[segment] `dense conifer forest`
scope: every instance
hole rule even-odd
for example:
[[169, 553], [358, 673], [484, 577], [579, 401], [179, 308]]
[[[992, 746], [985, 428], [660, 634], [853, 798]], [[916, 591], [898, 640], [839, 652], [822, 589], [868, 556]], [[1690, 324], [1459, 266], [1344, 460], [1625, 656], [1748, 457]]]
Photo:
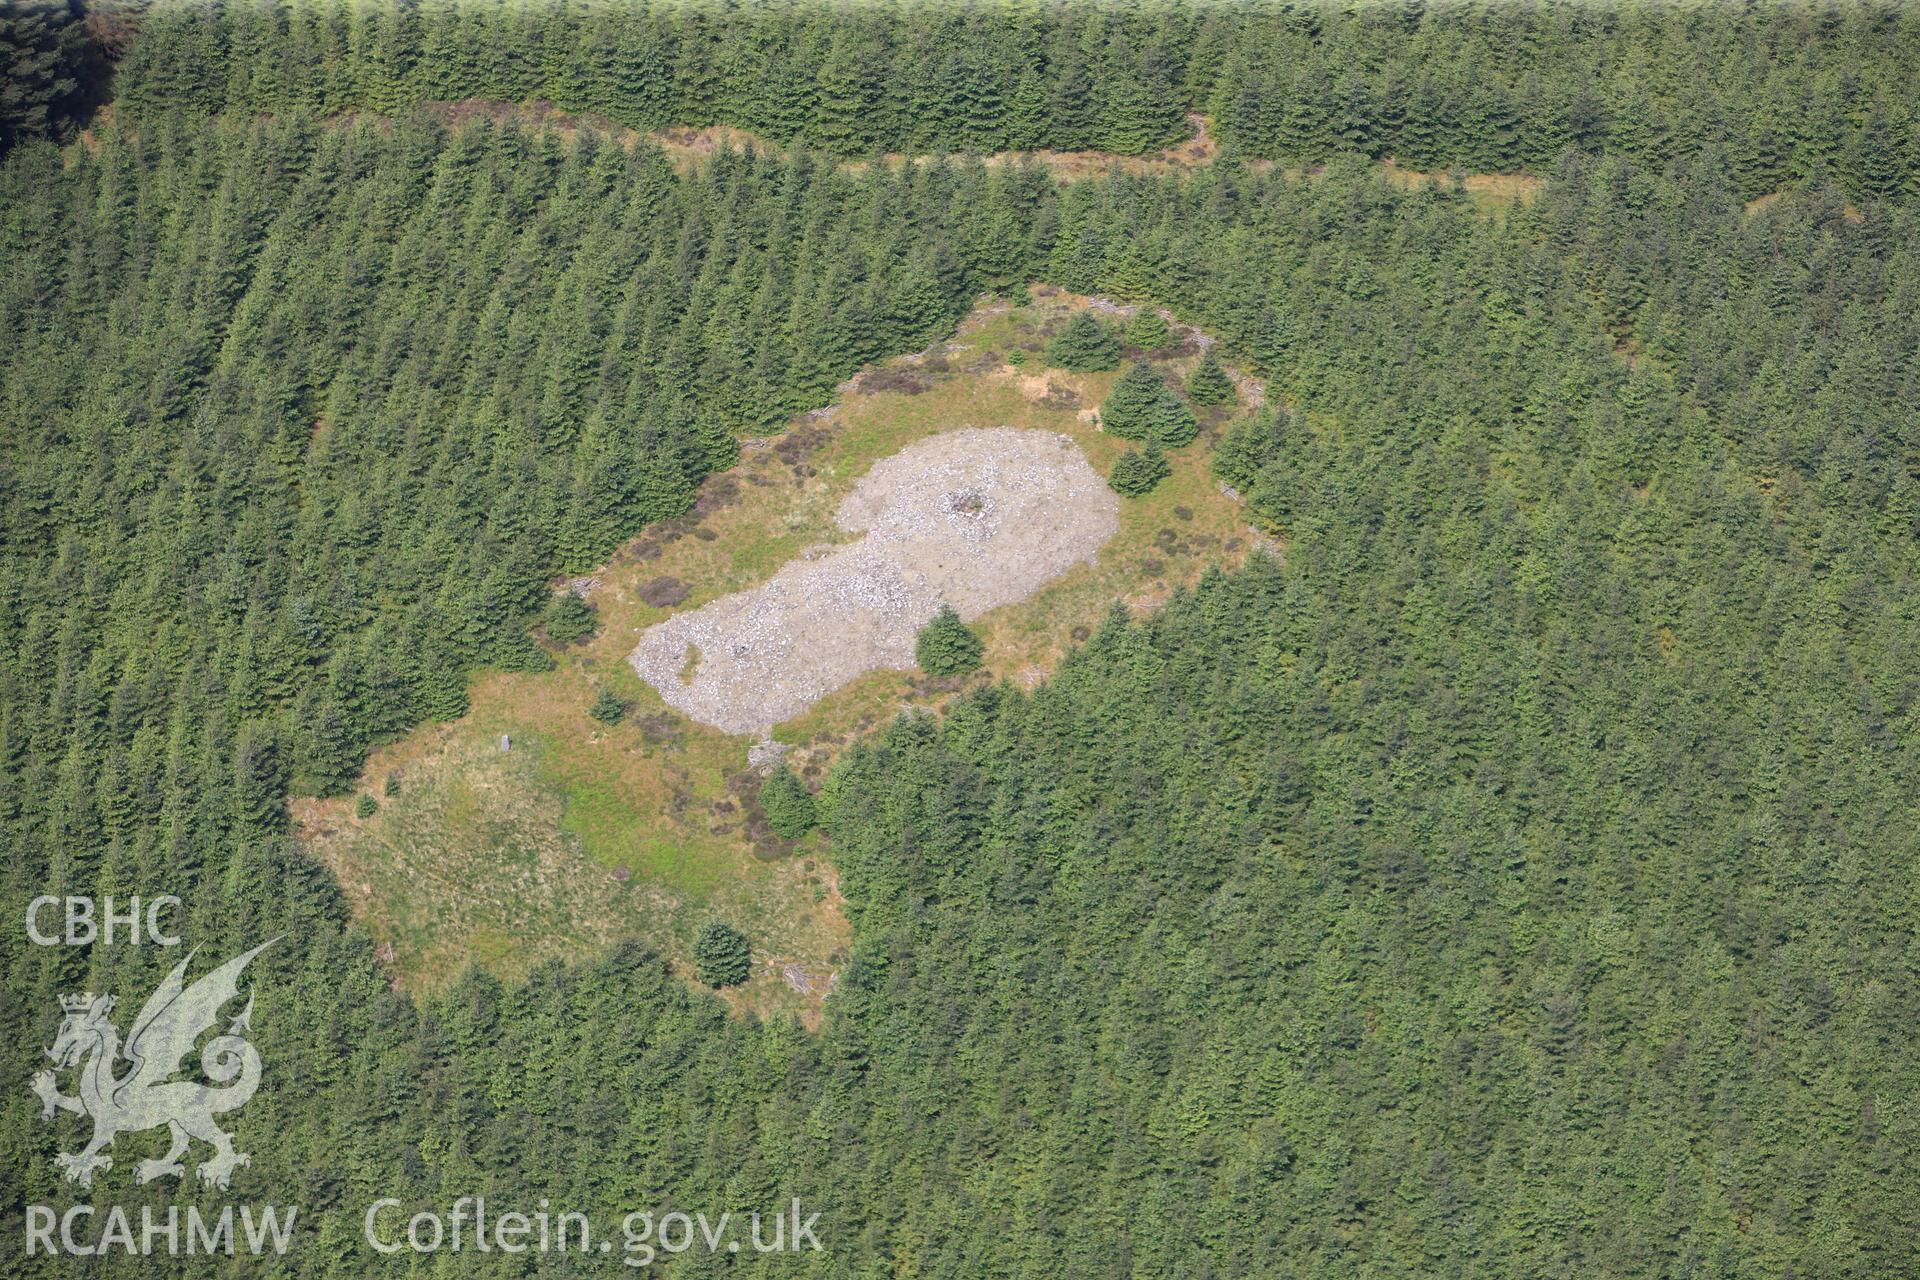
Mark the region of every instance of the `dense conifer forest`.
[[[60, 991], [150, 989], [179, 957], [150, 948], [38, 948], [16, 927], [35, 894], [181, 894], [183, 932], [215, 956], [284, 934], [255, 964], [255, 1041], [276, 1075], [233, 1124], [254, 1156], [244, 1196], [303, 1206], [294, 1257], [251, 1274], [583, 1275], [591, 1264], [476, 1254], [388, 1260], [364, 1249], [360, 1213], [377, 1196], [442, 1207], [463, 1193], [600, 1208], [770, 1204], [795, 1194], [822, 1212], [818, 1257], [684, 1256], [667, 1274], [1066, 1277], [1904, 1275], [1918, 1270], [1920, 1007], [1920, 215], [1914, 203], [1913, 6], [1609, 8], [1197, 6], [157, 5], [114, 10], [113, 111], [74, 137], [91, 79], [59, 76], [59, 22], [0, 49], [54, 49], [30, 110], [8, 98], [0, 189], [0, 801], [7, 842], [0, 949], [0, 1232], [20, 1241], [24, 1206], [70, 1198], [31, 1092]], [[981, 293], [1016, 295], [1031, 281], [1169, 307], [1270, 383], [1273, 404], [1238, 416], [1212, 457], [1280, 550], [1094, 634], [1038, 689], [990, 688], [897, 724], [848, 756], [813, 797], [853, 914], [854, 954], [818, 1030], [739, 1017], [632, 945], [506, 985], [480, 972], [423, 1001], [394, 993], [333, 883], [289, 838], [285, 797], [349, 789], [370, 745], [463, 710], [471, 672], [550, 661], [531, 635], [553, 574], [584, 569], [690, 502], [697, 482], [870, 361], [938, 339]], [[1229, 146], [1205, 168], [1057, 181], [1033, 163], [834, 164], [825, 154], [1093, 147], [1134, 154], [1178, 138], [1199, 109]], [[722, 149], [683, 173], [648, 139], [429, 113], [420, 102], [548, 99], [631, 126], [732, 122], [799, 148]], [[1386, 154], [1415, 166], [1534, 170], [1538, 195], [1490, 213], [1452, 183], [1405, 188], [1380, 170]], [[111, 1257], [87, 1275], [206, 1275], [199, 1259]], [[112, 1195], [130, 1206], [220, 1197], [129, 1182]], [[33, 1258], [21, 1275], [74, 1275], [73, 1260]]]
[[883, 151], [1089, 149], [1137, 155], [1185, 137], [1191, 112], [1209, 116], [1218, 135], [1243, 155], [1314, 164], [1344, 153], [1395, 157], [1405, 168], [1509, 171], [1550, 166], [1565, 148], [1625, 155], [1653, 168], [1703, 151], [1714, 155], [1747, 199], [1791, 183], [1838, 183], [1857, 196], [1911, 196], [1920, 182], [1920, 125], [1909, 83], [1920, 52], [1920, 15], [1899, 0], [1761, 5], [1362, 4], [1192, 0], [855, 3], [809, 0], [743, 5], [605, 0], [245, 3], [204, 0], [15, 0], [0, 46], [22, 104], [0, 97], [0, 136], [64, 129], [119, 52], [113, 96], [124, 111], [391, 111], [429, 100], [541, 100], [641, 128], [725, 123], [848, 157]]

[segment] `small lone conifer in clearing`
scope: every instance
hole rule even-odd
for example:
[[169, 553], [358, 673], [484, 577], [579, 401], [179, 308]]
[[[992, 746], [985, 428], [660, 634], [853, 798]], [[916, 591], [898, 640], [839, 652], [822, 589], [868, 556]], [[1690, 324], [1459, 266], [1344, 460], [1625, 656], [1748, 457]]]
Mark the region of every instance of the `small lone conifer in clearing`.
[[785, 764], [781, 762], [762, 785], [759, 798], [769, 824], [776, 834], [788, 839], [798, 838], [816, 824], [816, 809], [813, 797], [804, 784]]
[[1195, 405], [1216, 406], [1233, 403], [1237, 397], [1234, 385], [1222, 369], [1209, 348], [1188, 379], [1186, 387], [1188, 397]]
[[697, 975], [702, 982], [714, 988], [741, 984], [746, 981], [751, 971], [750, 947], [745, 936], [731, 926], [719, 921], [712, 921], [705, 925], [694, 943], [693, 954]]
[[558, 644], [569, 645], [593, 633], [599, 624], [596, 611], [583, 599], [569, 592], [556, 598], [548, 607], [544, 621], [547, 638]]
[[1123, 439], [1155, 441], [1166, 449], [1186, 444], [1197, 435], [1198, 426], [1190, 409], [1145, 361], [1133, 363], [1100, 407], [1101, 425], [1104, 430]]
[[594, 719], [602, 723], [610, 725], [617, 723], [622, 719], [626, 711], [626, 704], [610, 689], [602, 687], [587, 713]]
[[1110, 487], [1124, 496], [1137, 497], [1145, 495], [1171, 472], [1163, 452], [1156, 442], [1149, 441], [1144, 450], [1128, 450], [1116, 461], [1109, 478]]
[[1165, 345], [1169, 336], [1169, 327], [1156, 309], [1144, 306], [1139, 308], [1127, 324], [1123, 332], [1127, 343], [1144, 351], [1156, 350]]
[[930, 675], [941, 676], [961, 674], [976, 669], [980, 664], [984, 647], [979, 637], [963, 623], [951, 605], [943, 605], [939, 613], [917, 635], [915, 649], [917, 663]]
[[1119, 346], [1110, 330], [1085, 310], [1075, 314], [1052, 340], [1046, 351], [1049, 364], [1075, 372], [1091, 372], [1112, 369], [1119, 363]]

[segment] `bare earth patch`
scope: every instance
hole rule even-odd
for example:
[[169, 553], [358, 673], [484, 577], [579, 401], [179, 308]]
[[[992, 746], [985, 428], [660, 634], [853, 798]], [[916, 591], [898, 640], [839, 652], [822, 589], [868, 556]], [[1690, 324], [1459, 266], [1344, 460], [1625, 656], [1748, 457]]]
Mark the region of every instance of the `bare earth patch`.
[[879, 461], [842, 502], [835, 517], [840, 528], [866, 536], [788, 563], [766, 582], [648, 628], [630, 658], [633, 668], [677, 711], [724, 732], [762, 734], [870, 670], [912, 667], [914, 635], [947, 601], [967, 618], [1025, 598], [1078, 562], [1093, 562], [1098, 548], [1119, 529], [1119, 501], [1072, 440], [1052, 432], [998, 428], [956, 430], [925, 439]]

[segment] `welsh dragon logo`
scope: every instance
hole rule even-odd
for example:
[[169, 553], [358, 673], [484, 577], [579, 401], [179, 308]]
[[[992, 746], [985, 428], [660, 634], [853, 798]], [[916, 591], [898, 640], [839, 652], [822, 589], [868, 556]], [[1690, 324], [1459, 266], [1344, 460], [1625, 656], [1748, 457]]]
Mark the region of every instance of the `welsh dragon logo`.
[[139, 1183], [185, 1174], [181, 1158], [194, 1138], [213, 1147], [215, 1154], [197, 1164], [196, 1175], [203, 1182], [225, 1190], [234, 1169], [250, 1163], [249, 1155], [235, 1151], [231, 1137], [214, 1123], [214, 1116], [240, 1109], [255, 1093], [261, 1077], [261, 1058], [242, 1033], [248, 1030], [253, 999], [200, 1053], [201, 1070], [218, 1088], [194, 1081], [173, 1079], [203, 1033], [215, 1026], [222, 1007], [238, 996], [238, 978], [248, 963], [277, 938], [236, 957], [189, 985], [184, 978], [192, 953], [171, 971], [141, 1008], [123, 1047], [110, 1017], [116, 1002], [110, 994], [61, 996], [64, 1018], [54, 1044], [46, 1052], [60, 1071], [81, 1064], [77, 1097], [59, 1094], [53, 1070], [36, 1073], [30, 1086], [43, 1102], [42, 1119], [52, 1119], [56, 1109], [92, 1117], [93, 1137], [80, 1153], [55, 1156], [68, 1181], [90, 1188], [94, 1171], [111, 1169], [112, 1159], [103, 1153], [119, 1133], [169, 1126], [172, 1144], [163, 1158], [141, 1160], [135, 1173]]

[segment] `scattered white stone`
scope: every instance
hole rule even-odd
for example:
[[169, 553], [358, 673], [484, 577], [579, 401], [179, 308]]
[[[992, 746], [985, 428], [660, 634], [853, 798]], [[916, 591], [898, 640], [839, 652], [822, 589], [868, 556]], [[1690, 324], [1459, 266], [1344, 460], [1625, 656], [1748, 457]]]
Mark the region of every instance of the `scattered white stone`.
[[[1118, 530], [1119, 500], [1070, 439], [1053, 433], [1002, 428], [956, 430], [925, 439], [877, 463], [842, 502], [836, 517], [840, 527], [866, 536], [812, 558], [796, 558], [759, 587], [726, 596], [647, 628], [630, 658], [635, 670], [683, 715], [726, 732], [762, 734], [870, 669], [912, 667], [914, 634], [947, 602], [966, 618], [1026, 597], [1077, 562], [1092, 562], [1099, 546]], [[691, 646], [699, 652], [689, 681], [680, 680]]]
[[750, 768], [762, 774], [769, 774], [791, 749], [791, 745], [768, 738], [754, 744], [748, 749], [748, 763]]

